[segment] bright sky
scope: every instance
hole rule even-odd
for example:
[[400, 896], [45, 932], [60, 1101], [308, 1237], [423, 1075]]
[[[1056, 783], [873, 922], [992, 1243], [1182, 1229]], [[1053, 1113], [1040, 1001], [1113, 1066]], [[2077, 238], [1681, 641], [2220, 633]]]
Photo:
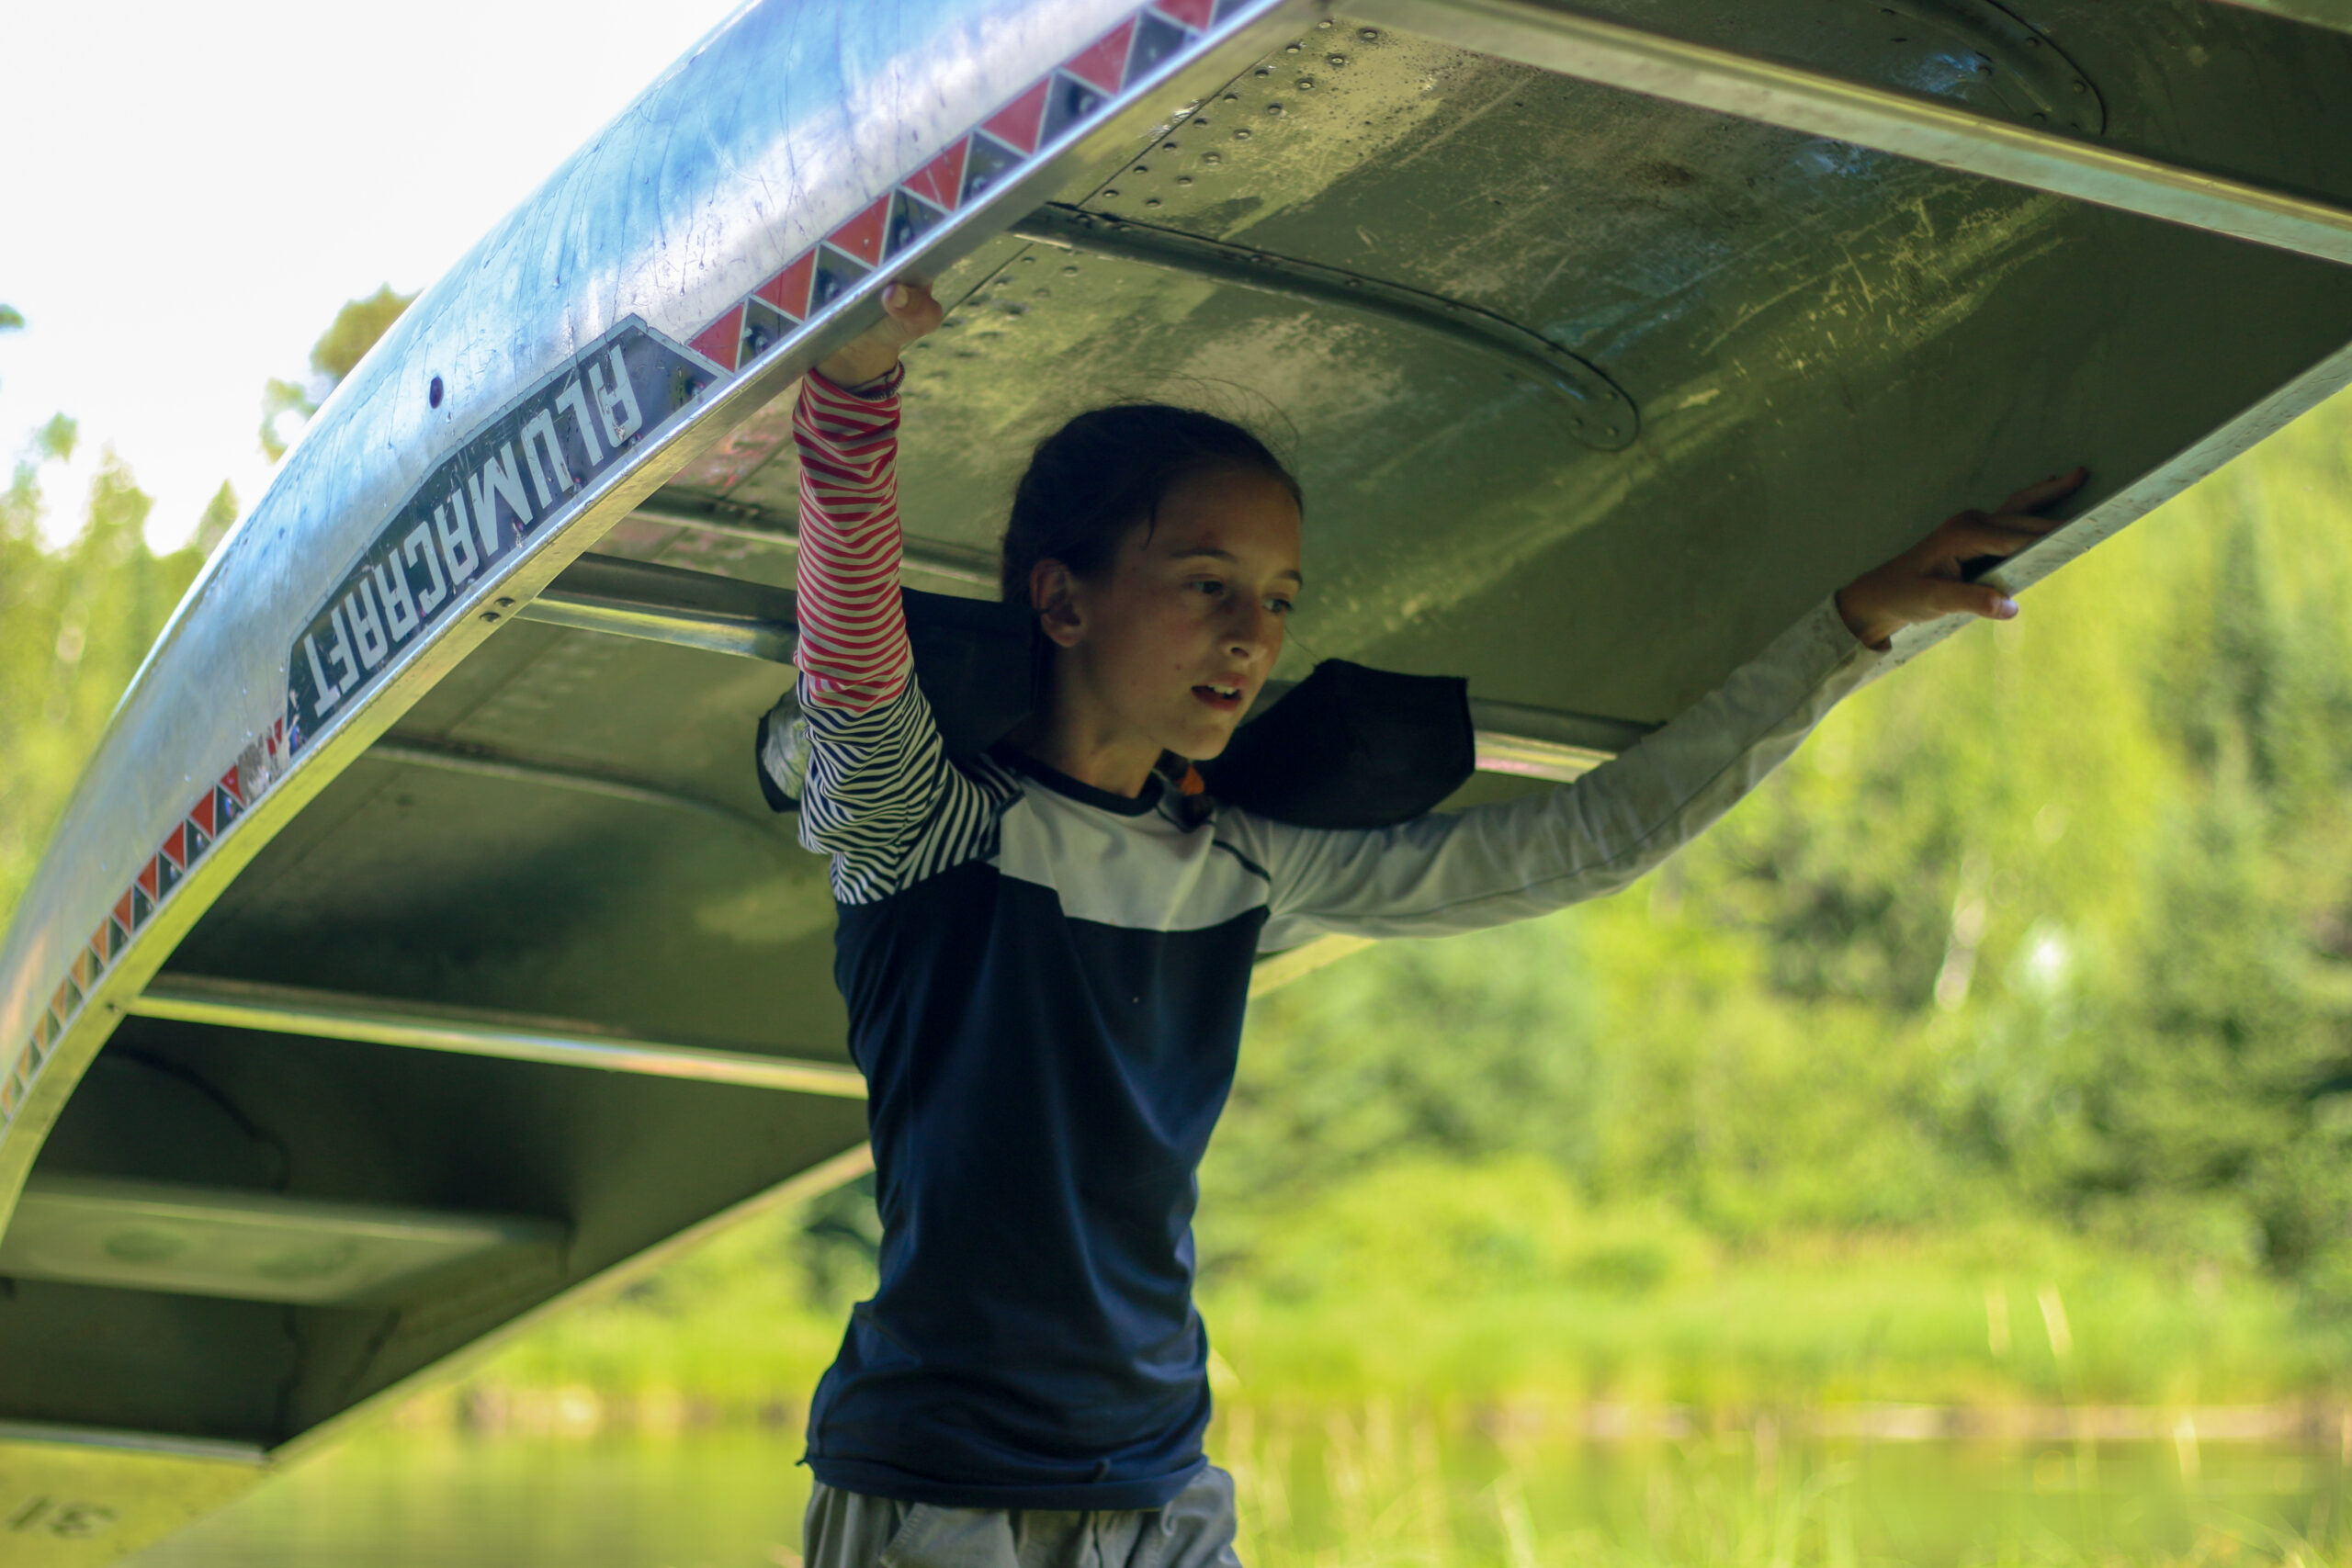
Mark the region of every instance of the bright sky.
[[388, 282], [403, 294], [428, 284], [662, 69], [735, 8], [739, 0], [676, 0], [624, 6], [613, 0], [396, 0], [379, 6], [134, 0], [130, 5], [28, 5], [10, 9], [0, 144], [13, 150], [0, 194], [0, 300], [26, 317], [25, 331], [0, 333], [0, 473], [54, 412], [80, 420], [82, 446], [70, 472], [44, 474], [52, 536], [72, 533], [100, 448], [111, 445], [156, 502], [148, 534], [159, 549], [182, 543], [224, 478], [249, 508], [270, 471], [255, 440], [266, 378], [306, 379], [309, 350], [344, 302]]

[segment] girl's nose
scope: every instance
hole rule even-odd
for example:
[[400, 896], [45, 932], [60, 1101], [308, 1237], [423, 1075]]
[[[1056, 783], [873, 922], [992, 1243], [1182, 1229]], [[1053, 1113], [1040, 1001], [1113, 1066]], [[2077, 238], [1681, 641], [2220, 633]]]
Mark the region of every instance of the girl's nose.
[[1254, 659], [1269, 654], [1279, 633], [1277, 617], [1261, 604], [1238, 604], [1228, 647], [1230, 655], [1242, 659]]

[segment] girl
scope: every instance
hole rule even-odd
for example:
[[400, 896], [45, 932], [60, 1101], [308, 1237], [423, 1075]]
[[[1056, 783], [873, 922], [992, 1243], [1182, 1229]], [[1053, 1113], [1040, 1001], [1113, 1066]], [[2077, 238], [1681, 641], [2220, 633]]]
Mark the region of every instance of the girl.
[[1958, 573], [1964, 558], [2011, 554], [2053, 525], [2030, 514], [2075, 489], [2083, 471], [2019, 491], [1996, 517], [1969, 512], [1821, 604], [1705, 699], [1611, 763], [1551, 792], [1370, 832], [1303, 829], [1181, 795], [1170, 771], [1219, 754], [1273, 669], [1302, 581], [1300, 488], [1256, 438], [1210, 415], [1145, 404], [1084, 413], [1041, 445], [1017, 490], [1004, 542], [1003, 593], [1034, 607], [1053, 651], [1048, 708], [977, 762], [949, 762], [911, 671], [898, 589], [900, 546], [893, 471], [901, 350], [941, 320], [927, 287], [910, 280], [888, 290], [885, 321], [818, 367], [800, 392], [799, 744], [765, 726], [759, 756], [771, 785], [801, 756], [802, 842], [830, 855], [838, 911], [836, 977], [848, 1003], [852, 1053], [866, 1077], [883, 1235], [877, 1292], [860, 1306], [810, 1407], [807, 1568], [1235, 1564], [1230, 1479], [1204, 1460], [1207, 1340], [1190, 1297], [1194, 1174], [1231, 1083], [1252, 958], [1332, 931], [1388, 938], [1453, 933], [1539, 914], [1623, 887], [1713, 822], [1794, 747], [1834, 702], [1866, 681], [1898, 627], [1961, 611], [2007, 619], [2016, 604]]

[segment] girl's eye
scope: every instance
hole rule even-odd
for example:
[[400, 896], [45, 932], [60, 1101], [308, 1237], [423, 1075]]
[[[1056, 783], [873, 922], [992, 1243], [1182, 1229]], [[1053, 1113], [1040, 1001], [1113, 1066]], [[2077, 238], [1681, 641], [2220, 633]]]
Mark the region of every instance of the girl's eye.
[[1224, 585], [1221, 581], [1215, 580], [1194, 580], [1187, 582], [1187, 587], [1192, 590], [1213, 595], [1222, 592]]
[[1281, 616], [1287, 616], [1292, 611], [1294, 607], [1292, 601], [1278, 597], [1270, 597], [1266, 603], [1266, 607], [1274, 614]]

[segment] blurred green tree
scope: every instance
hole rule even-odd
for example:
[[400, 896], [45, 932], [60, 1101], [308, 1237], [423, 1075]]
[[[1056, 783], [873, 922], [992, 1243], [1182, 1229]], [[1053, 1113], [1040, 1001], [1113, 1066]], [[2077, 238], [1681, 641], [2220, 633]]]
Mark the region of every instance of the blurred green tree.
[[87, 493], [83, 523], [69, 545], [54, 551], [43, 546], [40, 525], [49, 506], [42, 478], [71, 459], [79, 440], [75, 423], [61, 413], [36, 433], [0, 498], [0, 909], [12, 908], [118, 699], [202, 559], [193, 547], [158, 557], [146, 545], [142, 529], [152, 505], [119, 457], [105, 453]]
[[385, 283], [373, 295], [347, 301], [312, 348], [310, 357], [311, 378], [305, 383], [273, 378], [265, 384], [259, 437], [261, 447], [273, 463], [280, 459], [301, 427], [416, 298], [415, 294], [397, 294]]
[[[143, 529], [153, 502], [138, 488], [129, 467], [110, 450], [103, 456], [85, 498], [80, 527], [62, 549], [44, 546], [41, 525], [54, 504], [47, 487], [74, 456], [81, 439], [75, 421], [61, 412], [34, 433], [0, 495], [0, 910], [13, 909], [80, 772], [120, 695], [204, 558], [228, 532], [239, 512], [234, 490], [224, 482], [206, 508], [190, 545], [160, 556], [148, 547]], [[345, 305], [312, 350], [311, 363], [322, 399], [400, 315], [411, 298], [384, 288]], [[22, 328], [19, 313], [0, 306], [0, 332]]]

